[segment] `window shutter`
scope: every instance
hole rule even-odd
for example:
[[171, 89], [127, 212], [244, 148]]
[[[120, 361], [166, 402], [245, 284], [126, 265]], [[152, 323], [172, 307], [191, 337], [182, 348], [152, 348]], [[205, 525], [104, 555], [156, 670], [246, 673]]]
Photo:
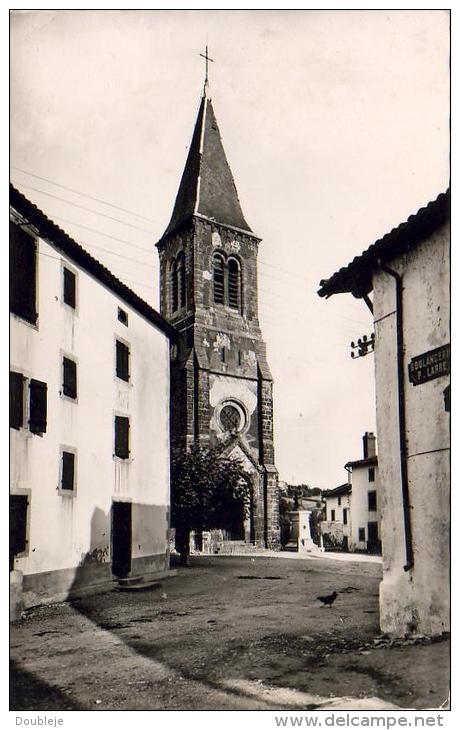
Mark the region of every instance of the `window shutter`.
[[221, 256], [215, 256], [213, 259], [213, 274], [214, 296], [214, 302], [220, 304], [224, 304], [224, 264], [223, 260]]
[[123, 459], [127, 459], [129, 456], [129, 418], [120, 416], [115, 416], [115, 455]]
[[178, 308], [178, 278], [177, 261], [173, 260], [171, 264], [170, 277], [171, 301], [171, 312], [174, 313]]
[[10, 371], [10, 427], [17, 429], [20, 429], [23, 425], [23, 383], [24, 379], [21, 373]]
[[129, 381], [129, 347], [123, 343], [117, 340], [116, 343], [116, 376], [126, 381]]
[[228, 264], [228, 290], [229, 306], [235, 309], [239, 309], [240, 305], [240, 272], [238, 264], [235, 260], [230, 260]]
[[178, 259], [178, 288], [179, 306], [180, 308], [185, 307], [186, 303], [186, 289], [185, 266], [185, 257], [183, 252], [180, 252]]
[[47, 384], [43, 382], [35, 380], [31, 380], [29, 385], [30, 393], [30, 411], [29, 422], [30, 430], [34, 433], [45, 433], [47, 426]]
[[10, 310], [35, 325], [37, 319], [36, 302], [36, 244], [35, 239], [15, 224], [10, 222]]
[[77, 366], [75, 362], [69, 358], [63, 357], [63, 391], [64, 395], [68, 396], [76, 400], [77, 394]]
[[61, 490], [74, 490], [74, 476], [75, 454], [71, 452], [62, 451], [62, 463], [61, 486]]
[[64, 302], [74, 309], [76, 306], [76, 277], [74, 273], [65, 267], [63, 273], [64, 279]]

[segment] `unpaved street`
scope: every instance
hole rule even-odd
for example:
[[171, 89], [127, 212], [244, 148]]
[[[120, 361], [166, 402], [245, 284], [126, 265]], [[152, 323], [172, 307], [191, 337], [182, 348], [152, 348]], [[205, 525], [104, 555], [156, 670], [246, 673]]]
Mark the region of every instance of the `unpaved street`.
[[[180, 569], [178, 575], [154, 590], [129, 593], [117, 591], [31, 611], [27, 618], [11, 628], [12, 657], [11, 709], [47, 710], [128, 709], [177, 710], [280, 709], [321, 708], [329, 698], [352, 697], [357, 709], [358, 698], [372, 698], [377, 710], [379, 699], [404, 708], [437, 708], [447, 700], [449, 685], [449, 642], [395, 646], [379, 642], [378, 611], [378, 590], [381, 568], [378, 564], [345, 562], [327, 559], [291, 560], [273, 558], [193, 557], [190, 569]], [[322, 607], [315, 597], [337, 590], [339, 595], [332, 608]]]

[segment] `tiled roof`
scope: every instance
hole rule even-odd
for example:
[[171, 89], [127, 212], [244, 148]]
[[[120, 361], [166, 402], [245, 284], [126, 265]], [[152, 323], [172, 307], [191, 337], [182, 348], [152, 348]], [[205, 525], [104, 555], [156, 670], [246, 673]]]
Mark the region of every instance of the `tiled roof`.
[[374, 466], [378, 464], [378, 456], [372, 456], [361, 460], [350, 461], [345, 464], [345, 468], [349, 467], [353, 468], [363, 466]]
[[211, 101], [204, 92], [201, 102], [188, 155], [176, 199], [171, 219], [161, 240], [175, 232], [195, 215], [235, 228], [252, 233], [244, 217], [231, 171], [226, 157]]
[[358, 298], [372, 291], [372, 272], [378, 265], [379, 260], [387, 263], [397, 256], [409, 250], [428, 237], [450, 219], [450, 188], [444, 193], [440, 194], [435, 201], [430, 202], [426, 207], [420, 209], [415, 215], [411, 215], [406, 222], [402, 223], [373, 244], [359, 256], [355, 257], [352, 262], [335, 273], [328, 279], [320, 281], [319, 297], [328, 297], [334, 294], [349, 292]]
[[154, 309], [121, 281], [100, 262], [91, 255], [78, 243], [73, 239], [12, 185], [10, 183], [10, 205], [15, 210], [37, 230], [39, 236], [46, 240], [108, 288], [116, 295], [159, 329], [172, 340], [177, 340], [178, 332]]
[[322, 490], [322, 497], [325, 498], [336, 497], [344, 495], [350, 494], [352, 489], [352, 485], [348, 483], [345, 483], [335, 488], [330, 490]]

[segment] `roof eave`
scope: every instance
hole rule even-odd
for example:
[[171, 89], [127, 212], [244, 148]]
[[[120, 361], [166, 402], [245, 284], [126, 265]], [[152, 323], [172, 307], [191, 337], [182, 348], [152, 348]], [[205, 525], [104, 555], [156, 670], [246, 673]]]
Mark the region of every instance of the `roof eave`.
[[352, 262], [335, 273], [328, 279], [320, 281], [320, 288], [317, 293], [321, 297], [327, 297], [341, 293], [352, 293], [356, 298], [360, 298], [370, 293], [373, 287], [372, 275], [382, 262], [387, 263], [426, 240], [438, 229], [442, 227], [450, 219], [450, 188], [445, 193], [441, 193], [436, 199], [423, 208], [378, 240], [359, 256], [354, 258]]
[[96, 259], [68, 234], [50, 219], [34, 204], [10, 183], [10, 206], [36, 230], [39, 237], [48, 242], [58, 250], [105, 286], [161, 331], [172, 341], [177, 341], [179, 337], [178, 331], [164, 319], [164, 317], [121, 281], [106, 267]]

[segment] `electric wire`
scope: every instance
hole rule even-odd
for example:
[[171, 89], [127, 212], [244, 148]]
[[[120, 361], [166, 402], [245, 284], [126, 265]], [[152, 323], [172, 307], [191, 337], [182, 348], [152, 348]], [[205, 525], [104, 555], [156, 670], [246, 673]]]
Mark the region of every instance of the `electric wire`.
[[13, 169], [30, 176], [41, 180], [66, 190], [88, 198], [92, 200], [114, 208], [121, 211], [147, 221], [155, 223], [160, 223], [160, 221], [147, 217], [104, 200], [90, 195], [69, 187], [65, 186], [47, 178], [35, 174], [14, 166], [11, 166]]

